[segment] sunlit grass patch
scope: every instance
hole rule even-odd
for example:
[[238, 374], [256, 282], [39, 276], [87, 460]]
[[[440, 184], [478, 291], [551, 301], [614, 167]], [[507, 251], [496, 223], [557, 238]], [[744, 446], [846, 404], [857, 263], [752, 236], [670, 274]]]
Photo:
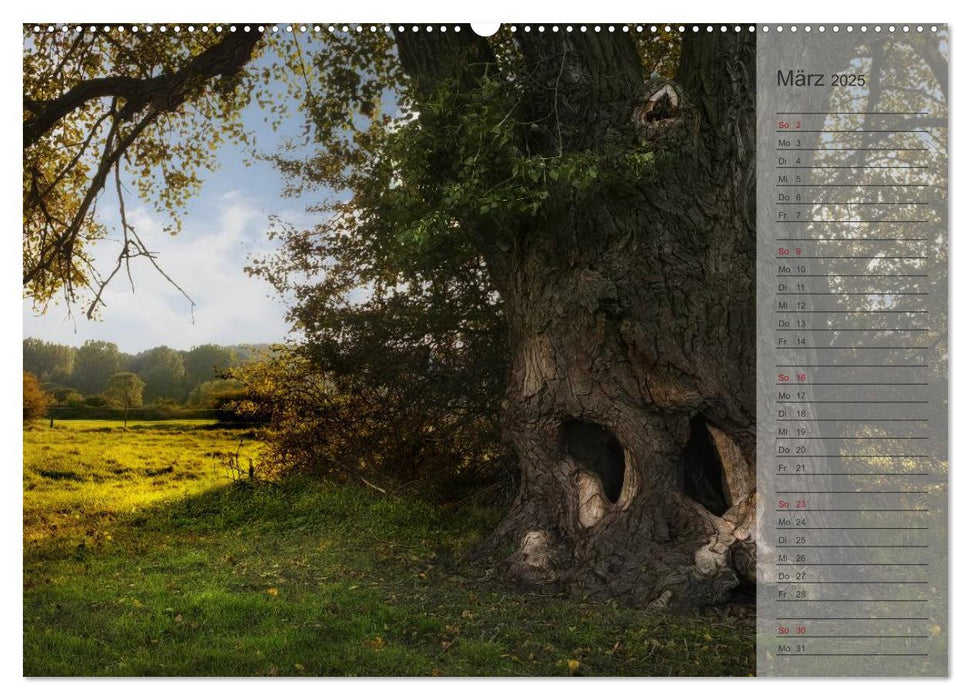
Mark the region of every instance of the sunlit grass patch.
[[[24, 431], [24, 537], [29, 541], [72, 531], [76, 534], [122, 514], [130, 514], [159, 501], [187, 496], [228, 482], [228, 474], [222, 462], [210, 455], [215, 451], [235, 451], [240, 445], [239, 431], [214, 429], [211, 421], [182, 421], [130, 423], [127, 431], [114, 421], [58, 421], [53, 429], [44, 424], [36, 424]], [[260, 446], [255, 440], [243, 440], [243, 454], [255, 454]], [[204, 439], [198, 440], [196, 432], [204, 432]]]

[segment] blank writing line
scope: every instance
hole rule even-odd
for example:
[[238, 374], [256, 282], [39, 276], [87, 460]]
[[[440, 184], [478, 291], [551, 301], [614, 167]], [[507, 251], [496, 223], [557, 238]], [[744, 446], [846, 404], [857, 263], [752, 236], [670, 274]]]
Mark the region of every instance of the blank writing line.
[[876, 616], [860, 617], [839, 616], [835, 617], [777, 617], [776, 621], [797, 620], [812, 620], [814, 621], [823, 620], [900, 620], [921, 621], [928, 620], [928, 617], [882, 617]]
[[863, 508], [845, 509], [784, 509], [778, 508], [776, 512], [929, 512], [929, 509], [914, 508], [910, 509], [906, 508], [889, 509], [867, 509]]
[[783, 367], [787, 368], [798, 367], [818, 367], [834, 369], [841, 369], [845, 367], [872, 367], [876, 369], [890, 369], [896, 367], [926, 367], [929, 365], [905, 365], [894, 362], [886, 365], [878, 365], [874, 364], [864, 365], [849, 365], [842, 362], [837, 365], [830, 364], [828, 365], [808, 365], [804, 364], [796, 365], [776, 365], [776, 367]]
[[[860, 437], [836, 435], [834, 436], [814, 436], [813, 439], [824, 440], [926, 440], [931, 438], [924, 436], [890, 436]], [[812, 436], [804, 436], [800, 437], [776, 437], [776, 440], [797, 440], [808, 439]]]
[[818, 527], [778, 527], [777, 530], [925, 530], [930, 529], [927, 527], [914, 527], [910, 526], [898, 527], [843, 527], [822, 526]]
[[777, 382], [777, 385], [784, 386], [804, 386], [811, 385], [834, 386], [925, 386], [929, 384], [926, 382], [892, 382], [876, 383], [854, 382]]
[[[776, 476], [781, 477], [820, 476], [833, 476], [837, 475], [842, 476], [872, 476], [923, 477], [930, 475], [927, 473], [913, 473], [891, 472], [873, 473], [875, 472], [800, 472], [796, 473], [785, 472], [781, 473], [777, 473]], [[834, 528], [837, 529], [854, 529], [852, 528]]]
[[928, 566], [927, 563], [847, 563], [843, 562], [837, 563], [791, 563], [784, 562], [775, 564], [777, 566], [798, 566], [802, 567], [817, 566], [899, 566]]
[[[928, 111], [905, 112], [903, 111], [835, 111], [831, 112], [817, 111], [811, 112], [776, 112], [776, 115], [785, 116], [820, 115], [886, 115], [893, 116], [916, 115], [928, 115]], [[792, 132], [792, 129], [784, 131]]]
[[892, 152], [901, 151], [925, 151], [930, 150], [926, 147], [893, 147], [889, 148], [873, 147], [854, 147], [832, 148], [788, 147], [790, 148], [776, 148], [777, 151], [807, 151], [816, 152], [839, 151], [888, 151]]
[[930, 328], [855, 328], [833, 327], [818, 328], [810, 327], [811, 328], [791, 329], [777, 329], [777, 332], [795, 332], [799, 333], [806, 332], [826, 331], [833, 332], [928, 332]]
[[794, 494], [854, 494], [858, 495], [879, 494], [928, 494], [927, 490], [831, 490], [778, 490], [774, 493], [783, 495]]
[[887, 404], [926, 404], [930, 402], [923, 400], [832, 400], [812, 400], [808, 401], [797, 402], [787, 401], [777, 401], [778, 404], [792, 404], [794, 405], [818, 403], [823, 404], [870, 404], [874, 403]]
[[863, 422], [867, 423], [876, 422], [928, 422], [928, 419], [908, 418], [889, 418], [885, 419], [867, 418], [834, 418], [826, 419], [822, 418], [808, 419], [804, 418], [788, 419], [779, 418], [776, 422], [813, 422], [817, 423], [822, 422]]
[[777, 169], [927, 169], [929, 166], [910, 166], [906, 165], [894, 166], [879, 166], [861, 165], [859, 166], [776, 166]]
[[815, 638], [825, 639], [830, 638], [840, 639], [842, 638], [855, 639], [927, 639], [930, 635], [800, 635], [796, 636], [790, 635], [777, 635], [778, 638], [800, 639]]
[[872, 202], [864, 201], [846, 201], [842, 202], [826, 201], [818, 201], [816, 202], [791, 202], [777, 203], [778, 206], [803, 206], [826, 205], [854, 205], [893, 206], [916, 205], [924, 206], [930, 204], [927, 202], [882, 202], [876, 201]]
[[832, 129], [828, 130], [824, 129], [820, 130], [796, 129], [798, 130], [788, 129], [777, 129], [776, 133], [787, 133], [791, 134], [806, 133], [898, 133], [929, 133], [928, 131], [920, 129], [912, 130], [884, 130], [850, 129]]
[[928, 653], [812, 653], [802, 652], [800, 653], [777, 653], [775, 657], [788, 657], [811, 656], [900, 656], [927, 657]]
[[863, 188], [886, 187], [926, 187], [935, 186], [925, 183], [871, 183], [867, 184], [859, 183], [808, 183], [804, 184], [778, 184], [775, 186], [779, 188], [804, 187], [856, 187]]
[[[924, 238], [908, 238], [898, 237], [884, 238], [862, 237], [842, 237], [836, 238], [819, 236], [821, 237], [777, 237], [776, 241], [806, 241], [829, 242], [854, 241], [863, 242], [871, 241], [878, 242], [923, 242], [930, 239]], [[896, 222], [887, 222], [891, 224]]]
[[867, 291], [865, 292], [777, 292], [775, 296], [927, 296], [929, 292], [905, 292], [883, 291]]
[[886, 602], [927, 603], [928, 599], [902, 599], [863, 598], [859, 599], [817, 599], [811, 600], [807, 599], [797, 600], [787, 600], [785, 599], [773, 601], [777, 603], [794, 603], [798, 604], [813, 603], [847, 603], [870, 602]]
[[870, 584], [889, 585], [924, 585], [929, 583], [929, 581], [800, 581], [796, 582], [778, 582], [774, 585], [795, 585], [799, 586], [810, 585], [866, 585]]

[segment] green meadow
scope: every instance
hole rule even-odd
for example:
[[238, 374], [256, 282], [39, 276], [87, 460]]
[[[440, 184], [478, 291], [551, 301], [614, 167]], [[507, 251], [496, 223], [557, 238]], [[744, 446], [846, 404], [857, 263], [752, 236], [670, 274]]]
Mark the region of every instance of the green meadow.
[[127, 430], [111, 421], [60, 421], [51, 429], [45, 422], [24, 427], [24, 674], [34, 676], [486, 675], [733, 675], [754, 673], [754, 607], [740, 603], [684, 616], [510, 589], [493, 580], [490, 569], [464, 558], [501, 518], [502, 508], [465, 503], [445, 505], [396, 498], [368, 489], [292, 479], [251, 481], [228, 468], [228, 455], [238, 453], [243, 466], [253, 457], [259, 478], [259, 444], [252, 433], [202, 421], [130, 422]]

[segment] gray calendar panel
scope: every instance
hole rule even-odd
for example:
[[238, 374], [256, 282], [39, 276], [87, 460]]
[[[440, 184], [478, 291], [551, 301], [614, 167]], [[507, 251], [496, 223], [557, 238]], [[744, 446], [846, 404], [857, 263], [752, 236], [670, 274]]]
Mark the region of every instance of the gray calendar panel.
[[758, 29], [758, 272], [759, 493], [758, 674], [774, 676], [919, 676], [947, 674], [947, 32], [943, 27], [875, 28], [796, 32]]

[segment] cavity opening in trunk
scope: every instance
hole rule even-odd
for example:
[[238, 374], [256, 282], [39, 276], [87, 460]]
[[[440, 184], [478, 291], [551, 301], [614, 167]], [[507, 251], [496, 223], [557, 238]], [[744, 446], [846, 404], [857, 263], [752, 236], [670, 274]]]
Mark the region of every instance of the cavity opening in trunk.
[[682, 454], [682, 485], [684, 494], [716, 515], [723, 515], [730, 506], [725, 491], [721, 460], [710, 435], [704, 415], [695, 415], [690, 422], [690, 435]]
[[615, 435], [599, 424], [577, 419], [570, 419], [563, 424], [564, 451], [582, 468], [597, 474], [601, 481], [605, 497], [612, 503], [616, 503], [622, 491], [625, 474], [625, 459], [623, 447]]

